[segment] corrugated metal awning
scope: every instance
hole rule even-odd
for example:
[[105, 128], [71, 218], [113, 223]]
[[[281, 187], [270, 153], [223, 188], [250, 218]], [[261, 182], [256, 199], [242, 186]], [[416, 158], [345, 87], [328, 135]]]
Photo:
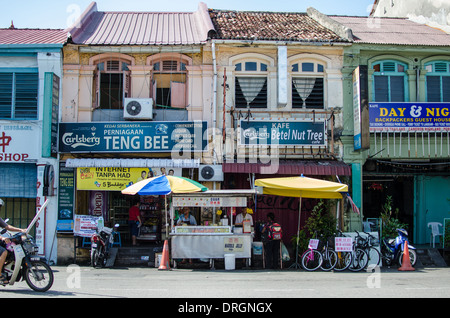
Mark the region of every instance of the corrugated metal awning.
[[239, 162], [240, 161], [231, 163], [227, 162], [223, 163], [223, 173], [247, 173], [264, 174], [264, 168], [266, 169], [278, 165], [278, 170], [273, 173], [273, 168], [271, 174], [290, 175], [308, 175], [312, 176], [317, 175], [341, 175], [339, 176], [351, 175], [351, 167], [343, 162], [342, 161], [320, 160], [279, 160], [278, 162], [266, 163], [257, 162], [259, 163]]

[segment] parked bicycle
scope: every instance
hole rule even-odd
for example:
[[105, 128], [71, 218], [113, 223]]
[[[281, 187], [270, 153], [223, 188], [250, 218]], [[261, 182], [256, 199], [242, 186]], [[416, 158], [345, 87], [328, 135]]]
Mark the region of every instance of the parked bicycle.
[[323, 246], [321, 250], [322, 258], [323, 259], [322, 263], [320, 267], [323, 271], [331, 271], [336, 265], [338, 258], [337, 254], [333, 248], [334, 244], [334, 237], [329, 237], [321, 241]]
[[318, 269], [322, 264], [323, 260], [322, 254], [317, 250], [319, 242], [319, 240], [315, 239], [311, 239], [307, 250], [302, 254], [301, 259], [301, 264], [304, 269], [308, 271], [314, 271]]
[[[355, 241], [354, 239], [351, 254], [352, 255], [349, 266], [347, 268], [351, 271], [355, 272], [363, 270], [367, 266], [369, 261], [369, 257], [365, 250], [359, 247], [356, 239]], [[349, 236], [343, 234], [341, 231], [340, 234], [343, 237], [347, 237]]]
[[356, 232], [356, 246], [364, 250], [368, 255], [368, 264], [373, 265], [379, 265], [381, 260], [381, 254], [378, 248], [375, 247], [379, 245], [379, 240], [374, 236], [369, 233], [365, 232], [366, 236], [367, 237], [362, 237], [360, 233], [358, 231], [354, 231]]

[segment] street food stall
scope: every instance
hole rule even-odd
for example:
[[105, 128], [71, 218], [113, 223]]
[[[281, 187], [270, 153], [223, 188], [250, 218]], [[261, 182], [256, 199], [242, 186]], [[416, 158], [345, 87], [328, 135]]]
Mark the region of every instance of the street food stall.
[[[248, 266], [251, 262], [251, 254], [253, 239], [253, 234], [249, 227], [238, 227], [233, 225], [233, 214], [231, 211], [229, 220], [226, 216], [221, 220], [217, 220], [217, 216], [216, 212], [207, 212], [213, 210], [223, 210], [227, 209], [233, 211], [237, 208], [247, 208], [248, 198], [252, 197], [256, 194], [256, 190], [207, 190], [209, 191], [186, 194], [172, 194], [171, 219], [171, 255], [173, 260], [182, 259], [209, 259], [212, 268], [214, 268], [214, 259], [223, 259], [227, 260], [227, 257], [246, 259]], [[203, 216], [209, 213], [213, 220], [203, 221], [194, 226], [180, 225], [174, 224], [174, 219], [175, 209], [180, 209], [185, 207], [192, 208], [201, 208]], [[176, 267], [176, 260], [173, 266]]]

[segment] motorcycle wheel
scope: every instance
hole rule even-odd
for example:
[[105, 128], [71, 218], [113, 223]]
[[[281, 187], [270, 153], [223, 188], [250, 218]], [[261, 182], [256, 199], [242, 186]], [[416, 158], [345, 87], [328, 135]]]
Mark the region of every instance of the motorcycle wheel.
[[95, 268], [97, 268], [104, 267], [106, 263], [105, 255], [103, 246], [99, 248], [94, 250], [93, 253], [91, 260], [91, 265]]
[[28, 286], [35, 291], [40, 292], [46, 292], [52, 287], [54, 279], [53, 271], [51, 270], [50, 266], [45, 263], [41, 261], [32, 262], [32, 267], [27, 267], [25, 271], [25, 279]]

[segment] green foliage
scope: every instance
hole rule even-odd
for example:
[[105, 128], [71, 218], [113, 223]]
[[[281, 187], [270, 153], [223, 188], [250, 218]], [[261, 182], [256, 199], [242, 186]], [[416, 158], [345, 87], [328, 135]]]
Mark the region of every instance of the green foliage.
[[445, 230], [444, 243], [445, 248], [450, 248], [450, 223], [449, 221], [445, 221], [444, 226], [445, 226]]
[[400, 222], [398, 219], [399, 210], [397, 207], [393, 213], [393, 201], [392, 196], [387, 196], [386, 201], [382, 207], [381, 220], [382, 218], [382, 230], [383, 238], [392, 238], [397, 236], [397, 229], [408, 229], [408, 225]]
[[[313, 209], [311, 215], [308, 219], [304, 228], [300, 232], [298, 239], [299, 250], [300, 252], [305, 251], [308, 247], [309, 241], [311, 238], [315, 238], [322, 234], [325, 237], [334, 236], [336, 229], [336, 220], [334, 216], [330, 210], [331, 204], [331, 200], [320, 200], [317, 205]], [[294, 236], [291, 241], [295, 247], [297, 240], [297, 236]]]

